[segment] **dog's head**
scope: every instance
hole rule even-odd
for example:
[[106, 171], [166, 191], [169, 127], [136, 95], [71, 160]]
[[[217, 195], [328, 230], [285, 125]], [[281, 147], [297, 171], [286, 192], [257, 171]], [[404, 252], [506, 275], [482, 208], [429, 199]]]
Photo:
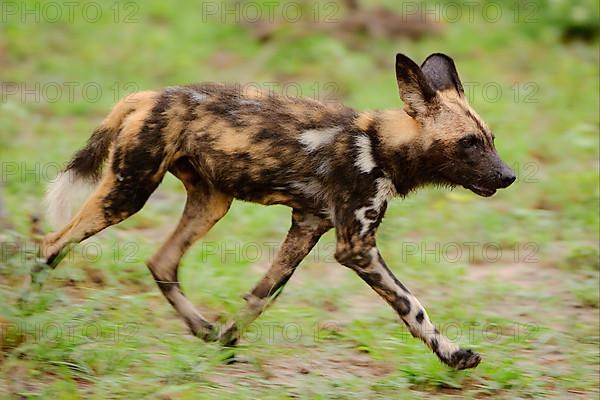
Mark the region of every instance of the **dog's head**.
[[404, 110], [416, 121], [419, 128], [419, 139], [423, 146], [423, 157], [432, 180], [436, 183], [455, 185], [461, 185], [479, 195], [487, 197], [493, 195], [497, 189], [506, 188], [516, 180], [514, 172], [501, 160], [496, 151], [492, 132], [469, 105], [465, 97], [463, 87], [452, 59], [445, 54], [431, 54], [420, 67], [405, 55], [399, 54], [396, 57], [396, 74], [401, 98], [405, 105]]

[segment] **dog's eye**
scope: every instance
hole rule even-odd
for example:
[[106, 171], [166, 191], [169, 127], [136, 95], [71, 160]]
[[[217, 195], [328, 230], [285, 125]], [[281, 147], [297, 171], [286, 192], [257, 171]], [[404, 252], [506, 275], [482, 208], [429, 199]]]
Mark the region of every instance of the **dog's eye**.
[[474, 135], [469, 135], [464, 137], [459, 140], [460, 145], [465, 148], [468, 148], [476, 146], [480, 143], [480, 140], [478, 136]]

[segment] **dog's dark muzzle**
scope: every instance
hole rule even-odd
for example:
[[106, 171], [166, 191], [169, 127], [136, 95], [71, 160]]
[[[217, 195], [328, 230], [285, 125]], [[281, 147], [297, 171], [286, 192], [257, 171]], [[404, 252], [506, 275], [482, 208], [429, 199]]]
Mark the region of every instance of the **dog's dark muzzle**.
[[466, 188], [483, 197], [489, 197], [495, 194], [497, 190], [509, 187], [516, 179], [516, 176], [513, 170], [504, 164], [504, 163], [497, 155], [493, 161], [498, 166], [491, 171], [491, 175], [488, 179], [484, 179], [476, 183], [470, 183], [462, 185]]
[[514, 172], [510, 168], [505, 165], [504, 164], [499, 174], [498, 183], [498, 188], [506, 188], [510, 186], [516, 179], [516, 176]]

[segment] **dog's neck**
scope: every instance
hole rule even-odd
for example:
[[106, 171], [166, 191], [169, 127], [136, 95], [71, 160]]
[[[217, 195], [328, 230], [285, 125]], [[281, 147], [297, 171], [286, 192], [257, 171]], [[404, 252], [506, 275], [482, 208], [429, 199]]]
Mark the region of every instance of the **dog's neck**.
[[382, 167], [391, 177], [399, 195], [403, 196], [415, 189], [432, 181], [432, 171], [429, 171], [425, 155], [429, 145], [425, 139], [419, 122], [406, 113], [403, 109], [395, 109], [364, 113], [371, 119], [370, 134], [376, 136], [377, 146], [376, 153]]

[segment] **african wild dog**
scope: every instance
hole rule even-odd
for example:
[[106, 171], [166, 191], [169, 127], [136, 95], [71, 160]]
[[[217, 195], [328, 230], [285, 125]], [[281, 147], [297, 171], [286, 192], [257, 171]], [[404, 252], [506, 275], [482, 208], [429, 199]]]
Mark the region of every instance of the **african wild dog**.
[[[498, 188], [508, 187], [516, 176], [497, 156], [491, 132], [467, 103], [453, 60], [444, 54], [432, 54], [420, 67], [403, 54], [396, 55], [396, 76], [404, 108], [385, 111], [359, 112], [340, 105], [333, 106], [306, 99], [290, 99], [260, 92], [244, 93], [215, 84], [193, 85], [139, 93], [118, 103], [92, 135], [85, 147], [76, 153], [61, 178], [49, 192], [50, 217], [65, 213], [73, 184], [89, 179], [99, 183], [81, 209], [59, 232], [45, 236], [42, 245], [41, 256], [46, 266], [55, 267], [68, 251], [69, 246], [127, 218], [141, 209], [168, 171], [183, 182], [187, 191], [187, 201], [179, 225], [147, 264], [161, 290], [195, 335], [207, 340], [220, 340], [225, 344], [234, 344], [239, 336], [239, 326], [254, 320], [281, 290], [299, 264], [326, 231], [335, 227], [337, 242], [335, 257], [342, 264], [352, 269], [394, 308], [413, 335], [420, 338], [447, 365], [459, 369], [475, 367], [481, 359], [477, 353], [460, 348], [437, 331], [419, 301], [389, 270], [376, 247], [375, 232], [382, 219], [389, 199], [395, 195], [406, 196], [410, 191], [427, 184], [454, 186], [461, 185], [482, 196], [492, 196]], [[177, 269], [183, 253], [227, 213], [233, 198], [267, 205], [283, 204], [293, 208], [291, 227], [270, 269], [252, 291], [244, 297], [248, 303], [238, 318], [221, 331], [197, 312], [182, 292], [178, 280]], [[102, 172], [101, 166], [106, 159], [107, 165]]]

